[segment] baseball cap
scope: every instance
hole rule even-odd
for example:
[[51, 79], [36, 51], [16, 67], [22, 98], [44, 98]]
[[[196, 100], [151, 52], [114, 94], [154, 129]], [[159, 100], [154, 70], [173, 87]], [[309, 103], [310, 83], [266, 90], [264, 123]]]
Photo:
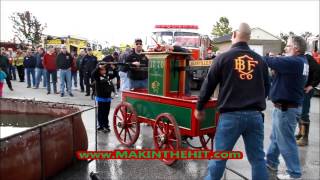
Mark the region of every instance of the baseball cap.
[[135, 43], [140, 42], [142, 43], [142, 39], [140, 38], [136, 38], [135, 41]]

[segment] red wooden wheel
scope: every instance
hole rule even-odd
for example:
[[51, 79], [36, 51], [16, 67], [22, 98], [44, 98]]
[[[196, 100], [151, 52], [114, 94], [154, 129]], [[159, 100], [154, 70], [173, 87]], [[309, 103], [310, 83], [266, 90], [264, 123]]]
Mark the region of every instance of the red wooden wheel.
[[213, 150], [214, 136], [214, 134], [206, 134], [208, 135], [203, 135], [199, 136], [199, 139], [203, 148], [209, 150]]
[[125, 145], [130, 146], [135, 143], [139, 136], [140, 132], [140, 124], [137, 119], [137, 114], [132, 105], [126, 102], [122, 102], [116, 107], [114, 111], [113, 122], [114, 131], [116, 136], [120, 143], [124, 144]]
[[[161, 150], [176, 150], [180, 149], [181, 145], [181, 135], [174, 117], [168, 113], [162, 113], [156, 117], [156, 120], [153, 129], [153, 136], [154, 140], [155, 148]], [[177, 160], [175, 159], [164, 159], [160, 160], [162, 161], [167, 165], [171, 165]]]

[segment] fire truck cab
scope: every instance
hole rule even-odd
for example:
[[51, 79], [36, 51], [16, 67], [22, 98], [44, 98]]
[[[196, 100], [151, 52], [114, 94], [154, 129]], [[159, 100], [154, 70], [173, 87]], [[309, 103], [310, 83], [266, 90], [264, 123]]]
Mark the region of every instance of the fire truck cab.
[[[211, 41], [208, 35], [202, 35], [198, 32], [199, 30], [198, 25], [155, 25], [155, 26], [150, 38], [147, 38], [146, 44], [145, 44], [148, 50], [151, 50], [155, 48], [159, 45], [177, 45], [187, 49], [192, 52], [193, 61], [198, 61], [207, 59], [211, 59], [211, 54], [209, 53], [211, 49]], [[192, 70], [192, 77], [191, 88], [200, 88], [202, 83], [206, 76], [209, 66], [208, 66]]]

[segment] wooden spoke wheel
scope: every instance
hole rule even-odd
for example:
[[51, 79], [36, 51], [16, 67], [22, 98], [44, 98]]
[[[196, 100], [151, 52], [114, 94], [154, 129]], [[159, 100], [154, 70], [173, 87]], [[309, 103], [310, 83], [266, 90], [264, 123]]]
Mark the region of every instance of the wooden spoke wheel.
[[209, 150], [213, 150], [214, 140], [214, 134], [209, 134], [200, 136], [199, 135], [199, 139], [201, 144], [204, 149]]
[[130, 146], [135, 143], [139, 136], [140, 132], [140, 124], [137, 119], [137, 114], [132, 105], [126, 102], [122, 102], [116, 107], [114, 111], [113, 122], [113, 126], [115, 134], [120, 143], [125, 145]]
[[[176, 150], [180, 149], [181, 145], [181, 136], [176, 121], [174, 117], [168, 113], [162, 113], [156, 117], [156, 120], [153, 129], [153, 136], [154, 140], [155, 148], [159, 150]], [[160, 160], [162, 161], [167, 165], [171, 165], [177, 160], [175, 159], [164, 159]]]

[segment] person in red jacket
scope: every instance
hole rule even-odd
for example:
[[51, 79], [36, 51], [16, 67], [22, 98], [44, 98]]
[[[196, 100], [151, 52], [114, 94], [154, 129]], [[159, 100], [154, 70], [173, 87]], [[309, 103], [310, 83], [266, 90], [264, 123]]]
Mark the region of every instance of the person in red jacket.
[[71, 72], [71, 87], [72, 85], [72, 80], [73, 82], [75, 90], [77, 87], [77, 71], [78, 71], [76, 62], [78, 57], [77, 56], [76, 52], [72, 51], [74, 52], [71, 52], [72, 59]]
[[52, 46], [51, 45], [48, 49], [47, 53], [44, 55], [43, 64], [44, 68], [46, 69], [46, 73], [47, 89], [47, 94], [49, 94], [51, 93], [50, 78], [50, 74], [52, 78], [53, 87], [53, 90], [55, 94], [58, 94], [57, 89], [56, 82], [57, 84], [57, 74], [56, 59], [56, 55]]

